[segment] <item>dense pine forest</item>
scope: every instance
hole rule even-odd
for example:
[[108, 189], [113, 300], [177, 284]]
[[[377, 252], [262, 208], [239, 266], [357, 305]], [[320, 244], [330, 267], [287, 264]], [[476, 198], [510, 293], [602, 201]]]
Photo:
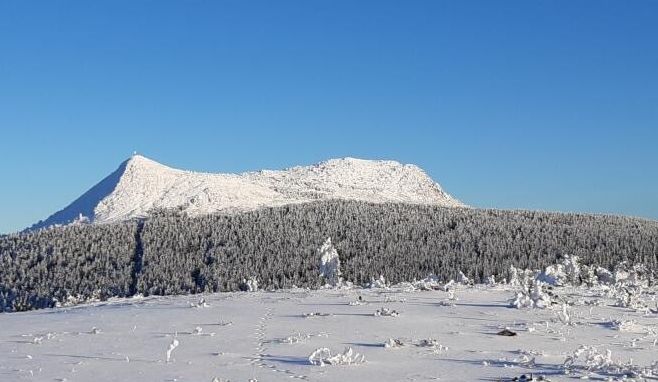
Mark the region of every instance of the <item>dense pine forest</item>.
[[627, 217], [438, 207], [406, 204], [378, 204], [337, 200], [263, 209], [239, 214], [221, 214], [190, 218], [176, 211], [157, 211], [147, 220], [115, 224], [70, 226], [0, 237], [0, 311], [18, 311], [51, 306], [69, 300], [103, 299], [113, 296], [181, 294], [241, 290], [246, 279], [257, 279], [261, 288], [320, 287], [318, 249], [327, 237], [331, 238], [339, 254], [344, 279], [360, 285], [382, 275], [390, 282], [408, 281], [434, 274], [445, 280], [454, 279], [460, 270], [477, 281], [482, 281], [488, 276], [506, 277], [510, 267], [537, 269], [556, 262], [563, 255], [577, 255], [586, 263], [610, 268], [622, 261], [645, 264], [650, 270], [658, 271], [658, 222]]
[[58, 301], [64, 302], [70, 296], [79, 296], [82, 301], [92, 297], [103, 299], [113, 296], [128, 296], [135, 281], [133, 275], [137, 223], [122, 223], [111, 225], [84, 225], [50, 229], [25, 234], [11, 235], [0, 238], [0, 311], [19, 311], [52, 306]]

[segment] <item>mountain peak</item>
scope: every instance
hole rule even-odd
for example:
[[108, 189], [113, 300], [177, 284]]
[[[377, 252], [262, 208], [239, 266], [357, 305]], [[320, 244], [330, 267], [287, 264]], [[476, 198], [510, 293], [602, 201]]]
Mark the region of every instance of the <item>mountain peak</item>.
[[175, 169], [136, 153], [120, 164], [119, 168], [65, 208], [31, 227], [35, 229], [83, 220], [95, 223], [104, 223], [146, 217], [153, 209], [168, 208], [181, 208], [191, 215], [200, 215], [217, 212], [243, 211], [266, 207], [328, 199], [344, 199], [374, 202], [400, 202], [458, 207], [465, 206], [445, 192], [419, 167], [388, 160], [371, 160], [348, 157], [328, 160], [311, 166], [299, 166], [283, 170], [269, 170], [239, 174], [220, 174], [200, 173]]
[[170, 169], [170, 168], [156, 161], [139, 154], [134, 153], [131, 157], [124, 161], [126, 168], [132, 168], [153, 169]]

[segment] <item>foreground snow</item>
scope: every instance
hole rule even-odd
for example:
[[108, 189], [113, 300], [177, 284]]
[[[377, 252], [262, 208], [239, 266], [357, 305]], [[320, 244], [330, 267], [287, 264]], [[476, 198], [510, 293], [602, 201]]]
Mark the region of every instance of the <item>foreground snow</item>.
[[[633, 378], [658, 379], [651, 376], [658, 368], [650, 366], [658, 359], [657, 314], [650, 310], [643, 313], [614, 306], [616, 302], [600, 290], [565, 287], [554, 289], [567, 304], [546, 309], [510, 309], [510, 299], [515, 295], [512, 286], [451, 286], [445, 290], [413, 291], [403, 288], [301, 290], [166, 297], [136, 298], [82, 306], [0, 315], [0, 381], [135, 381], [286, 381], [298, 379], [313, 381], [443, 381], [508, 380], [532, 373], [552, 381], [569, 380], [585, 377], [595, 380]], [[655, 290], [645, 295], [649, 307], [655, 304]], [[517, 336], [496, 335], [506, 328]]]

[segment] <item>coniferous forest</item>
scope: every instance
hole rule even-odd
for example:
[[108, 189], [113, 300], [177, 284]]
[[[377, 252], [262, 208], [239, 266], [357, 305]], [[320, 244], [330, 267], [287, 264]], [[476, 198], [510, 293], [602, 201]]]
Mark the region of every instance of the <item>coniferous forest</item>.
[[72, 298], [82, 301], [93, 298], [124, 297], [136, 294], [161, 295], [241, 290], [245, 279], [257, 279], [261, 288], [320, 287], [318, 249], [327, 237], [331, 238], [339, 254], [344, 279], [361, 285], [381, 275], [391, 282], [409, 281], [434, 274], [445, 280], [454, 279], [460, 270], [479, 283], [491, 274], [500, 279], [508, 276], [509, 267], [536, 269], [552, 264], [565, 255], [578, 255], [584, 263], [611, 268], [623, 261], [642, 264], [654, 272], [658, 271], [658, 222], [628, 217], [439, 207], [405, 204], [376, 204], [354, 201], [335, 200], [262, 209], [238, 214], [218, 214], [192, 218], [177, 211], [156, 211], [146, 220], [112, 224], [68, 226], [0, 237], [0, 311], [19, 311], [53, 306]]

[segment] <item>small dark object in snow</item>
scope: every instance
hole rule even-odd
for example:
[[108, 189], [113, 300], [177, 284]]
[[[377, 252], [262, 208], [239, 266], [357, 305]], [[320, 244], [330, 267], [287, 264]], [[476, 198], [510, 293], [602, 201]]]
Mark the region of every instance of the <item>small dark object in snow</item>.
[[540, 381], [549, 381], [540, 375], [534, 378], [532, 374], [528, 376], [524, 374], [519, 377], [515, 377], [511, 379], [511, 381], [516, 382], [521, 382]]
[[518, 334], [508, 329], [505, 329], [497, 333], [497, 335], [504, 336], [515, 336]]

